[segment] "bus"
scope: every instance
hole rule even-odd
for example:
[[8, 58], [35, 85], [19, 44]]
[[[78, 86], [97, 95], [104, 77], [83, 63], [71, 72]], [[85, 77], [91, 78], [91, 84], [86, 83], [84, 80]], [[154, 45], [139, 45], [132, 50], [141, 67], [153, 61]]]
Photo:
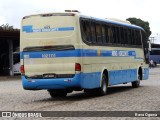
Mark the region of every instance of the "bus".
[[51, 97], [65, 97], [69, 93], [73, 91], [78, 91], [83, 90], [86, 92], [93, 93], [97, 95], [107, 95], [107, 88], [114, 85], [126, 83], [131, 83], [134, 88], [138, 88], [140, 84], [140, 80], [144, 80], [148, 79], [148, 75], [149, 71], [148, 66], [148, 60], [146, 56], [148, 52], [148, 46], [146, 37], [145, 32], [141, 27], [126, 23], [115, 21], [108, 19], [102, 19], [94, 17], [82, 15], [80, 12], [70, 12], [54, 13], [40, 14], [32, 15], [23, 17], [22, 22], [22, 26], [20, 34], [20, 46], [21, 76], [24, 90], [47, 90]]
[[21, 73], [20, 70], [20, 52], [13, 52], [13, 71], [14, 75], [17, 75]]
[[149, 61], [153, 60], [154, 64], [154, 67], [158, 65], [156, 64], [160, 64], [160, 44], [151, 44], [151, 51], [149, 53]]

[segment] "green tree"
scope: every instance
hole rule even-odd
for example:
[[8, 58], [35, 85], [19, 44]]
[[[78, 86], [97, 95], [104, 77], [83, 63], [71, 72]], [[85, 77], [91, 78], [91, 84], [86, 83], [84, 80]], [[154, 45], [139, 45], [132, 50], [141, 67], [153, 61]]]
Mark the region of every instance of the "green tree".
[[8, 24], [4, 24], [0, 26], [0, 30], [15, 31], [18, 31], [20, 29], [16, 29], [12, 26], [11, 26], [7, 23]]
[[149, 22], [148, 21], [144, 21], [140, 19], [134, 18], [130, 18], [126, 19], [128, 21], [132, 24], [134, 24], [141, 27], [145, 30], [147, 38], [149, 38], [149, 36], [150, 36], [152, 32], [150, 31]]

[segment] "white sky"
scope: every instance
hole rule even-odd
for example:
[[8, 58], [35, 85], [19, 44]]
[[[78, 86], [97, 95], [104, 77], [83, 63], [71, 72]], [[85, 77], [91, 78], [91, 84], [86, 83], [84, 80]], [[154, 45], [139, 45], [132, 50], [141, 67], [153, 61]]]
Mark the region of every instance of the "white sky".
[[150, 23], [150, 27], [152, 32], [152, 36], [156, 37], [157, 40], [154, 42], [159, 42], [160, 44], [160, 13], [159, 15], [160, 9], [160, 0], [0, 0], [0, 25], [8, 23], [14, 26], [14, 28], [20, 28], [21, 21], [22, 17], [28, 15], [38, 13], [55, 12], [59, 12], [70, 9], [73, 10], [78, 10], [83, 14], [101, 18], [115, 18], [124, 20], [130, 17], [134, 17], [139, 18]]

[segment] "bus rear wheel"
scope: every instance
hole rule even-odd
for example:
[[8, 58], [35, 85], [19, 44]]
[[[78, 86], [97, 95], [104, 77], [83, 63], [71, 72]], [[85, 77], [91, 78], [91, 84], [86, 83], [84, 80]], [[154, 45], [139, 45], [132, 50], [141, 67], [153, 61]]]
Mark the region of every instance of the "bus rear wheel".
[[102, 77], [101, 86], [98, 90], [98, 95], [103, 96], [107, 94], [107, 87], [108, 87], [107, 83], [107, 79], [105, 74], [103, 74]]
[[52, 90], [48, 90], [49, 93], [52, 98], [57, 97], [66, 97], [67, 93], [66, 91], [62, 90], [58, 91]]
[[137, 80], [133, 82], [132, 83], [132, 87], [134, 88], [138, 88], [140, 85], [140, 73], [138, 76], [138, 80]]

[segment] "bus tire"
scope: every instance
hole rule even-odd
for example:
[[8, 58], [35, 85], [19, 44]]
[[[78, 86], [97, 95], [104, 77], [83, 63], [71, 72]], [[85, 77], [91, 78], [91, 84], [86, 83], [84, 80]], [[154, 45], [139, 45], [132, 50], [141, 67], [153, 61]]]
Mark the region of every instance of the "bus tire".
[[57, 97], [66, 97], [67, 93], [67, 92], [62, 90], [60, 91], [48, 90], [49, 93], [52, 98]]
[[107, 89], [108, 85], [107, 84], [107, 79], [105, 74], [103, 73], [102, 77], [101, 86], [98, 90], [98, 95], [103, 96], [107, 94]]
[[133, 82], [132, 83], [132, 87], [134, 88], [138, 88], [140, 85], [140, 77], [141, 79], [140, 74], [138, 74], [138, 80], [137, 80]]

